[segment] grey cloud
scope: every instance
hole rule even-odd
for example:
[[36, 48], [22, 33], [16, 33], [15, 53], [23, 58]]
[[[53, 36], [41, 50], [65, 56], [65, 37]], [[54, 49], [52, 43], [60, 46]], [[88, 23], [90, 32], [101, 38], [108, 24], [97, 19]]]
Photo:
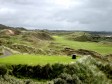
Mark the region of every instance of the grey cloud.
[[26, 27], [31, 29], [32, 28], [49, 29], [55, 29], [72, 30], [99, 30], [104, 31], [104, 30], [108, 31], [112, 31], [112, 27], [111, 29], [112, 23], [111, 25], [112, 19], [112, 0], [71, 0], [71, 3], [69, 7], [67, 8], [54, 3], [55, 0], [0, 0], [0, 23], [5, 24], [11, 26], [21, 26]]
[[112, 26], [111, 22], [112, 20], [112, 1], [110, 0], [106, 1], [108, 0], [88, 0], [88, 1], [86, 0], [86, 2], [83, 7], [81, 6], [80, 8], [80, 6], [76, 8], [72, 8], [71, 10], [66, 10], [59, 12], [56, 14], [58, 18], [60, 18], [62, 20], [68, 20], [66, 21], [71, 22], [73, 23], [77, 21], [79, 21], [80, 25], [79, 23], [79, 26], [82, 25], [87, 28], [84, 29], [93, 30], [105, 30], [107, 31], [112, 30], [111, 26]]

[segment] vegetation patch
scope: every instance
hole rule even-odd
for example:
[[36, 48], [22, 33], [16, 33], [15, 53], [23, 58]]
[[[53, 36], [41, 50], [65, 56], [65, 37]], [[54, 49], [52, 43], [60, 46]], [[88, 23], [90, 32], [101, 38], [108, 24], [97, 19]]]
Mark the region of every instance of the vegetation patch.
[[65, 35], [67, 39], [77, 41], [84, 42], [88, 41], [93, 42], [102, 42], [100, 41], [112, 42], [112, 36], [108, 36], [96, 34], [92, 34], [88, 32], [74, 32], [74, 33], [66, 35]]
[[19, 30], [11, 29], [5, 29], [0, 31], [1, 36], [10, 36], [19, 35], [21, 32]]
[[[108, 35], [104, 32], [101, 33], [97, 32], [84, 32], [64, 31], [58, 31], [38, 30], [27, 30], [23, 28], [16, 28], [5, 26], [0, 24], [0, 46], [2, 46], [0, 49], [0, 84], [39, 84], [39, 83], [38, 80], [43, 80], [40, 84], [44, 84], [43, 82], [45, 81], [45, 84], [110, 84], [112, 83], [112, 42], [111, 44], [112, 38], [111, 33], [108, 33]], [[48, 82], [50, 79], [51, 83]], [[81, 55], [80, 57], [77, 55]], [[56, 36], [51, 36], [54, 35]]]
[[53, 38], [48, 34], [44, 32], [36, 32], [32, 31], [34, 32], [29, 32], [23, 33], [22, 39], [23, 38], [25, 40], [32, 42], [36, 40], [38, 41], [39, 40], [53, 40]]
[[13, 49], [22, 53], [27, 53], [32, 54], [36, 53], [34, 54], [40, 54], [44, 53], [40, 50], [33, 47], [27, 46], [20, 44], [22, 45], [15, 44], [8, 46], [12, 49]]
[[83, 41], [81, 42], [88, 41], [92, 41], [92, 35], [88, 33], [82, 32], [76, 32], [71, 34], [66, 36], [67, 39], [77, 41]]
[[67, 46], [76, 50], [78, 49], [82, 49], [94, 51], [104, 55], [105, 54], [111, 54], [112, 52], [112, 46], [104, 44], [102, 44], [94, 42], [84, 42], [74, 41], [68, 40], [63, 36], [53, 36], [55, 40], [55, 42], [60, 44], [60, 46], [64, 46], [62, 45]]
[[[109, 62], [103, 62], [101, 61], [97, 62], [98, 60], [92, 57], [88, 56], [84, 57], [78, 60], [73, 64], [62, 64], [58, 63], [54, 64], [36, 65], [30, 65], [22, 64], [14, 65], [16, 64], [6, 66], [11, 68], [7, 68], [9, 72], [7, 73], [9, 74], [16, 77], [21, 78], [33, 78], [38, 80], [40, 79], [49, 80], [53, 80], [54, 84], [104, 84], [108, 83], [106, 84], [111, 84], [112, 81], [110, 80], [111, 78], [111, 70], [112, 72], [111, 68], [110, 70], [111, 66], [108, 67], [108, 64], [105, 64]], [[107, 65], [104, 67], [100, 65], [102, 65]], [[106, 67], [106, 71], [105, 69]]]

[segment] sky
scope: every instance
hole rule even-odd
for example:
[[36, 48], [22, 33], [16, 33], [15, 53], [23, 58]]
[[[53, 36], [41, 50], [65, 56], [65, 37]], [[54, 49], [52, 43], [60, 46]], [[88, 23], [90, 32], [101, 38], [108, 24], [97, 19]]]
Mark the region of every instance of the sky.
[[112, 31], [112, 0], [0, 0], [0, 24], [2, 24], [15, 27], [24, 27], [30, 29], [41, 29], [58, 30], [76, 30], [95, 31]]

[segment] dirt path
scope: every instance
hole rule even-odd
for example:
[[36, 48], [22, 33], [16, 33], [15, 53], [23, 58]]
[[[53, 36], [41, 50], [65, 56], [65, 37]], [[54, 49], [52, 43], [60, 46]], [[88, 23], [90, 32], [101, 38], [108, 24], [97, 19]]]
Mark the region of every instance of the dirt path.
[[12, 55], [12, 52], [10, 50], [6, 49], [3, 50], [3, 55], [0, 56], [0, 58], [6, 57]]

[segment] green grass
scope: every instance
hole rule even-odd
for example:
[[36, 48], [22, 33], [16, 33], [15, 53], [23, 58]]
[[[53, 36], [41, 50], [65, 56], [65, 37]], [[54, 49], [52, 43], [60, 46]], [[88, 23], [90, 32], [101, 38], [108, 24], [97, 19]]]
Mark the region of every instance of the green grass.
[[112, 46], [111, 46], [104, 44], [92, 42], [83, 42], [68, 40], [64, 38], [66, 37], [60, 36], [53, 36], [56, 42], [62, 44], [60, 45], [65, 45], [75, 49], [85, 49], [95, 51], [99, 53], [105, 55], [103, 54], [108, 54], [112, 53]]
[[67, 64], [76, 61], [74, 60], [70, 57], [66, 56], [51, 56], [37, 55], [31, 55], [27, 54], [21, 55], [23, 54], [16, 54], [18, 55], [7, 56], [9, 57], [0, 58], [0, 64], [23, 64], [34, 65], [41, 64], [39, 65], [44, 65], [48, 63], [50, 64], [59, 63]]
[[22, 36], [20, 35], [16, 36], [9, 37], [11, 38], [7, 40], [9, 41], [17, 44], [23, 44], [31, 46], [30, 42], [29, 42], [22, 40]]

